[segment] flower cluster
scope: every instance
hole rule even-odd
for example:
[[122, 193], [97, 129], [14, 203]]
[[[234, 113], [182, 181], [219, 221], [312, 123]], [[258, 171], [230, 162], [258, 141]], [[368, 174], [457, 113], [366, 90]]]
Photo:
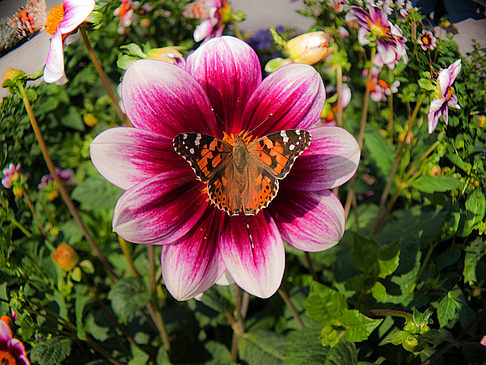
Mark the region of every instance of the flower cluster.
[[[175, 298], [185, 300], [203, 293], [227, 273], [238, 286], [250, 293], [265, 298], [270, 296], [280, 287], [285, 265], [284, 241], [298, 249], [306, 251], [322, 251], [336, 244], [344, 233], [344, 211], [340, 201], [330, 190], [351, 178], [356, 170], [360, 153], [355, 138], [342, 128], [318, 125], [325, 100], [325, 90], [320, 75], [309, 65], [294, 63], [280, 68], [262, 81], [260, 64], [256, 53], [245, 43], [235, 38], [226, 36], [207, 41], [187, 58], [185, 70], [170, 63], [147, 59], [136, 61], [126, 72], [122, 82], [121, 95], [124, 108], [135, 128], [122, 127], [106, 130], [95, 138], [90, 147], [92, 161], [99, 172], [111, 182], [126, 191], [119, 199], [114, 210], [113, 230], [130, 242], [162, 245], [161, 265], [164, 283]], [[312, 136], [310, 147], [296, 160], [287, 177], [277, 182], [278, 192], [270, 204], [255, 215], [230, 216], [208, 201], [208, 191], [215, 182], [203, 183], [197, 179], [190, 165], [173, 150], [173, 139], [177, 136], [188, 143], [187, 153], [197, 160], [201, 172], [211, 169], [215, 177], [219, 176], [214, 167], [226, 155], [195, 155], [202, 138], [206, 140], [217, 138], [230, 145], [247, 140], [278, 132], [286, 143], [288, 137], [283, 130], [306, 129]], [[257, 172], [245, 176], [253, 190], [262, 179], [255, 160], [248, 160], [245, 166]], [[225, 177], [222, 196], [234, 191], [240, 182]], [[194, 146], [189, 148], [189, 132], [195, 137]]]
[[[374, 102], [382, 101], [386, 100], [386, 96], [388, 96], [394, 93], [398, 92], [398, 88], [401, 83], [397, 80], [393, 81], [391, 85], [385, 81], [379, 78], [379, 72], [380, 70], [376, 67], [372, 67], [371, 72], [371, 77], [369, 86], [370, 90], [370, 97]], [[368, 73], [368, 69], [363, 71], [363, 76], [366, 77]]]
[[461, 70], [461, 59], [457, 60], [446, 69], [442, 69], [439, 74], [435, 93], [435, 97], [430, 106], [428, 116], [428, 130], [431, 134], [435, 129], [439, 119], [442, 115], [446, 124], [448, 123], [448, 107], [460, 109], [457, 97], [454, 92], [452, 85]]
[[[49, 200], [55, 199], [59, 194], [57, 187], [51, 174], [47, 174], [42, 176], [39, 184], [38, 185], [39, 190], [47, 192]], [[66, 186], [70, 187], [74, 186], [73, 178], [75, 173], [70, 169], [64, 170], [57, 168], [55, 170], [60, 179], [63, 181]]]
[[189, 18], [202, 19], [201, 23], [196, 28], [194, 32], [194, 40], [198, 42], [221, 36], [225, 25], [230, 19], [232, 11], [228, 0], [197, 0], [192, 3], [188, 4], [184, 9], [183, 15]]
[[26, 176], [22, 175], [21, 170], [21, 165], [19, 164], [16, 165], [11, 162], [8, 167], [3, 170], [4, 177], [2, 178], [1, 183], [4, 187], [8, 189], [13, 189], [14, 196], [20, 196], [23, 192], [23, 186], [26, 180]]

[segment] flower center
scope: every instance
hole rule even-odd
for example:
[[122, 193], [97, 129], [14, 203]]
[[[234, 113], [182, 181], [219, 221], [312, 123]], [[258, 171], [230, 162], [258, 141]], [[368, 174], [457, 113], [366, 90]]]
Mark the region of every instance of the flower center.
[[232, 133], [228, 134], [225, 132], [223, 132], [223, 136], [222, 140], [228, 143], [233, 146], [234, 146], [235, 140], [239, 137], [244, 141], [247, 146], [250, 143], [253, 138], [251, 135], [248, 135], [248, 131], [243, 130], [239, 133], [235, 135], [235, 134]]
[[58, 26], [60, 25], [64, 18], [65, 13], [64, 10], [63, 5], [57, 5], [48, 12], [47, 18], [48, 18], [46, 23], [45, 26], [46, 31], [52, 35], [54, 35], [57, 31]]
[[11, 353], [10, 353], [6, 351], [0, 351], [0, 365], [16, 365], [16, 360]]
[[454, 89], [451, 85], [447, 90], [446, 95], [445, 94], [446, 101], [449, 101], [454, 93]]
[[422, 39], [423, 44], [425, 45], [429, 45], [430, 41], [429, 43], [429, 38], [427, 36], [423, 36]]

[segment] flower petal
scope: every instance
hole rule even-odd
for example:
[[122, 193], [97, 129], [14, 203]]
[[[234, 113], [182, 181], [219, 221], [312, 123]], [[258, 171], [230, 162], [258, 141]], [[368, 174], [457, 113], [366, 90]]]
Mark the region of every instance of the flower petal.
[[281, 237], [274, 220], [261, 212], [255, 216], [245, 216], [229, 217], [225, 215], [225, 224], [221, 232], [220, 243], [221, 254], [228, 270], [237, 285], [249, 293], [262, 298], [267, 298], [274, 294], [279, 287], [283, 276], [285, 261], [285, 251]]
[[440, 88], [442, 96], [446, 96], [448, 88], [452, 84], [451, 77], [450, 73], [448, 69], [444, 69], [440, 71], [438, 78]]
[[313, 67], [305, 64], [294, 63], [282, 67], [268, 76], [253, 94], [245, 109], [243, 119], [255, 136], [262, 136], [277, 131], [298, 128], [307, 128], [318, 122], [323, 109], [326, 96], [324, 87], [321, 77]]
[[211, 34], [211, 32], [213, 29], [213, 27], [211, 19], [205, 19], [196, 27], [193, 35], [195, 42], [199, 42], [201, 41]]
[[189, 165], [174, 152], [171, 138], [135, 128], [119, 127], [106, 130], [97, 136], [90, 145], [91, 159], [96, 169], [111, 183], [125, 190], [164, 171], [183, 170], [190, 171]]
[[77, 28], [90, 14], [94, 8], [95, 4], [95, 0], [64, 0], [63, 5], [65, 14], [63, 19], [59, 27], [62, 34], [66, 34], [71, 32]]
[[229, 133], [239, 133], [242, 128], [242, 115], [244, 108], [252, 94], [261, 82], [261, 68], [259, 60], [256, 54], [248, 44], [234, 37], [225, 36], [212, 39], [202, 45], [191, 55], [187, 58], [186, 69], [201, 85], [208, 95], [220, 125], [220, 130]]
[[155, 244], [162, 244], [171, 243], [181, 238], [191, 230], [203, 214], [208, 204], [206, 195], [202, 191], [202, 185], [194, 180], [194, 175], [185, 171], [165, 172], [134, 186], [120, 197], [115, 207], [113, 217], [113, 230], [126, 240], [134, 243]]
[[165, 245], [162, 247], [161, 264], [162, 273], [165, 285], [171, 294], [178, 300], [188, 300], [202, 293], [211, 287], [224, 273], [226, 269], [218, 249], [219, 234], [223, 220], [223, 215], [212, 207], [209, 207], [204, 215], [189, 233], [179, 240], [170, 245]]
[[12, 337], [11, 331], [9, 327], [5, 322], [1, 321], [0, 322], [0, 341], [5, 342], [11, 341]]
[[452, 84], [454, 82], [461, 70], [462, 65], [461, 64], [461, 60], [459, 59], [452, 64], [448, 67], [448, 68], [450, 75], [450, 83]]
[[387, 44], [379, 40], [377, 40], [377, 50], [381, 56], [384, 64], [388, 64], [393, 62], [396, 60], [397, 56], [396, 48], [393, 46], [389, 44]]
[[345, 219], [344, 210], [339, 200], [330, 190], [326, 190], [319, 192], [303, 192], [287, 189], [279, 192], [279, 196], [269, 207], [281, 234], [283, 239], [292, 246], [300, 250], [313, 252], [317, 252], [325, 250], [337, 244], [343, 235], [345, 226]]
[[344, 128], [330, 126], [311, 128], [312, 141], [310, 146], [296, 161], [289, 175], [281, 183], [282, 186], [287, 186], [300, 191], [319, 191], [336, 187], [342, 185], [353, 176], [358, 166], [360, 155], [360, 151], [356, 139], [348, 132]]
[[172, 138], [183, 132], [197, 132], [215, 136], [217, 132], [216, 121], [208, 98], [204, 91], [193, 77], [179, 67], [164, 61], [143, 59], [135, 62], [129, 67], [124, 76], [121, 89], [122, 99], [125, 111], [127, 115], [135, 127], [154, 132]]
[[52, 37], [50, 41], [50, 48], [47, 57], [43, 75], [44, 79], [47, 83], [52, 83], [58, 81], [64, 74], [64, 61], [63, 52], [62, 35], [60, 30], [58, 29], [56, 33]]

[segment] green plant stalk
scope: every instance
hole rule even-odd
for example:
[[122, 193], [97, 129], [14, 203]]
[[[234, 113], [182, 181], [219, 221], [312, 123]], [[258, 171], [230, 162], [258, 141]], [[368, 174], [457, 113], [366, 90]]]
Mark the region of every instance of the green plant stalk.
[[9, 218], [12, 223], [23, 232], [25, 236], [29, 238], [32, 237], [32, 233], [27, 229], [19, 222], [15, 219], [15, 217], [9, 215]]
[[23, 85], [19, 84], [19, 89], [33, 129], [46, 164], [58, 188], [61, 195], [71, 214], [83, 233], [84, 236], [90, 245], [95, 254], [100, 260], [109, 276], [114, 280], [118, 280], [118, 277], [117, 277], [108, 261], [94, 241], [84, 224], [75, 206], [66, 190], [63, 182], [55, 171], [55, 167], [49, 154], [47, 148], [36, 120], [34, 114]]
[[319, 281], [310, 255], [309, 252], [304, 252], [304, 255], [306, 259], [309, 269], [309, 270], [314, 281]]
[[135, 267], [133, 261], [129, 247], [127, 241], [126, 241], [120, 237], [118, 237], [120, 245], [121, 248], [131, 272], [133, 277], [138, 277], [140, 276]]
[[390, 137], [392, 144], [393, 142], [393, 119], [394, 115], [393, 110], [393, 93], [391, 93], [388, 98], [389, 113], [388, 128], [387, 126], [388, 133]]
[[[370, 65], [368, 71], [363, 108], [358, 139], [358, 145], [361, 152], [364, 140], [364, 135], [368, 112], [369, 103], [371, 88], [371, 81], [372, 73], [371, 73], [377, 48], [373, 47], [371, 53], [370, 61]], [[351, 207], [354, 194], [354, 187], [357, 176], [357, 171], [349, 182], [349, 188], [344, 209], [346, 219], [348, 215]]]
[[123, 123], [128, 126], [133, 126], [125, 114], [121, 109], [118, 98], [113, 89], [108, 79], [95, 52], [90, 43], [85, 30], [82, 26], [79, 29], [84, 43], [87, 50], [89, 56], [101, 80], [106, 91], [112, 102], [112, 104], [116, 112], [119, 116]]
[[413, 173], [413, 172], [420, 163], [428, 157], [428, 155], [441, 143], [438, 141], [436, 141], [418, 160], [413, 163], [406, 173], [404, 177], [404, 180], [407, 180]]
[[337, 111], [336, 120], [336, 124], [341, 127], [342, 125], [343, 110], [342, 105], [342, 68], [341, 64], [338, 64], [336, 69], [337, 75], [337, 96], [338, 94], [337, 103], [338, 108]]
[[35, 209], [25, 189], [22, 189], [23, 196], [25, 201], [29, 208], [32, 214], [34, 219], [39, 227], [40, 230], [44, 237], [47, 237], [47, 234], [44, 227], [41, 222], [35, 211]]
[[299, 327], [304, 328], [305, 328], [305, 326], [297, 310], [290, 299], [286, 291], [281, 287], [280, 287], [278, 291], [279, 294], [287, 306], [288, 306], [292, 313], [294, 318], [299, 326]]
[[398, 310], [384, 309], [372, 309], [367, 311], [366, 311], [362, 314], [373, 317], [384, 317], [388, 316], [395, 317], [400, 317], [410, 319], [414, 318], [412, 317], [414, 316], [410, 313]]
[[408, 125], [407, 131], [403, 139], [399, 145], [395, 158], [394, 163], [383, 192], [380, 201], [379, 209], [375, 218], [376, 223], [373, 233], [375, 234], [379, 232], [378, 223], [383, 212], [390, 189], [393, 182], [400, 162], [402, 157], [403, 150], [406, 144], [407, 139], [411, 132], [413, 126], [415, 122], [417, 115], [422, 103], [425, 98], [426, 94], [424, 93], [420, 95], [412, 114], [409, 120]]
[[440, 242], [441, 241], [437, 241], [430, 245], [425, 258], [420, 267], [419, 271], [415, 280], [413, 284], [410, 288], [409, 292], [412, 293], [415, 289], [430, 259], [434, 250], [436, 247]]
[[231, 19], [231, 24], [233, 25], [236, 36], [240, 39], [244, 41], [245, 40], [239, 29], [239, 27], [237, 23], [234, 19]]

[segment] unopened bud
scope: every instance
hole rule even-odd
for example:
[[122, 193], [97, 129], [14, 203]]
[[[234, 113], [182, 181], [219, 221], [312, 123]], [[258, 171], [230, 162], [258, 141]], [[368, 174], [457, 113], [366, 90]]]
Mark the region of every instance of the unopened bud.
[[307, 64], [312, 65], [321, 61], [331, 54], [332, 50], [329, 46], [326, 37], [326, 33], [322, 32], [312, 32], [303, 34], [288, 41], [286, 47], [290, 57], [294, 62], [306, 63]]
[[176, 63], [180, 62], [183, 58], [182, 54], [178, 50], [184, 49], [184, 47], [165, 47], [161, 48], [155, 48], [148, 51], [145, 58], [165, 61], [171, 63]]
[[10, 81], [15, 82], [17, 78], [18, 78], [25, 75], [25, 72], [14, 68], [8, 68], [3, 74], [2, 87], [4, 87], [9, 86], [4, 84], [8, 81]]
[[60, 267], [66, 271], [69, 271], [75, 267], [79, 260], [78, 254], [76, 252], [72, 247], [65, 243], [61, 243], [57, 248], [56, 252], [51, 253], [51, 257]]

